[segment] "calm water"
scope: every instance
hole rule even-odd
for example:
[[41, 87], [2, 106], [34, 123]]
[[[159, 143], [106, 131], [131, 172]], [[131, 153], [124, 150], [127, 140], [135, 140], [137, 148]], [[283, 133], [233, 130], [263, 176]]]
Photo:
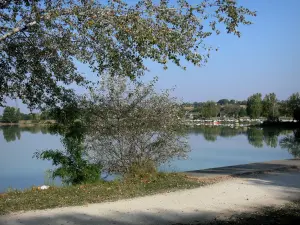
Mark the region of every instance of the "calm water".
[[[300, 156], [300, 150], [299, 131], [289, 130], [249, 128], [211, 127], [198, 127], [190, 130], [189, 135], [189, 142], [192, 150], [187, 160], [174, 160], [168, 165], [162, 166], [160, 170], [169, 171], [182, 171], [193, 170], [232, 165], [281, 159], [287, 159]], [[60, 137], [49, 133], [46, 127], [33, 127], [21, 128], [13, 126], [14, 127], [0, 127], [0, 193], [10, 187], [17, 188], [26, 188], [35, 185], [40, 185], [44, 184], [45, 176], [45, 171], [52, 168], [51, 162], [47, 161], [38, 160], [32, 157], [37, 150], [48, 149], [57, 149], [61, 148]]]

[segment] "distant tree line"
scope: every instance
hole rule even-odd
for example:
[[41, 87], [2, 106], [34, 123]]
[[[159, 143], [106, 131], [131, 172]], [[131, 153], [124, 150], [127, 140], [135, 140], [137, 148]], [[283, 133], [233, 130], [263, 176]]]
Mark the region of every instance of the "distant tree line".
[[211, 101], [204, 102], [184, 103], [183, 108], [194, 114], [194, 119], [204, 118], [221, 117], [227, 117], [236, 118], [243, 117], [247, 116], [253, 119], [264, 117], [271, 121], [278, 121], [280, 117], [291, 117], [295, 120], [300, 121], [300, 93], [298, 92], [293, 94], [286, 100], [282, 101], [278, 100], [275, 93], [266, 94], [263, 98], [261, 93], [257, 93], [252, 95], [246, 100], [241, 101], [225, 99], [221, 99], [217, 102]]
[[3, 115], [0, 115], [0, 122], [7, 123], [17, 123], [21, 120], [26, 120], [24, 121], [30, 120], [36, 122], [38, 122], [42, 120], [50, 120], [54, 118], [52, 117], [48, 111], [44, 111], [39, 113], [28, 113], [28, 114], [20, 112], [20, 109], [15, 107], [5, 107], [3, 111]]

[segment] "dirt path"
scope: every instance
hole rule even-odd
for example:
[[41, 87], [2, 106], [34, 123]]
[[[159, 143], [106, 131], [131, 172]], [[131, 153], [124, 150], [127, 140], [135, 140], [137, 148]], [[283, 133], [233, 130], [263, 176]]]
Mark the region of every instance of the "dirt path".
[[290, 171], [288, 172], [277, 172], [256, 176], [232, 179], [216, 184], [191, 190], [187, 190], [132, 199], [108, 203], [94, 204], [77, 207], [71, 207], [14, 214], [0, 217], [0, 224], [3, 225], [63, 225], [104, 225], [113, 224], [118, 225], [141, 224], [160, 224], [193, 223], [199, 221], [208, 220], [225, 217], [233, 214], [239, 212], [251, 211], [258, 207], [270, 205], [280, 205], [286, 203], [291, 200], [300, 198], [300, 171]]

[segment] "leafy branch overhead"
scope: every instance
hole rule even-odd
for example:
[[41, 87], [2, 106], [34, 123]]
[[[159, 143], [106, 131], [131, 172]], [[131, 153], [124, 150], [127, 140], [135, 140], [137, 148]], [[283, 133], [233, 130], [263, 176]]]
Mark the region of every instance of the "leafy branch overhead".
[[218, 24], [225, 26], [227, 32], [239, 36], [241, 35], [237, 29], [240, 24], [251, 24], [247, 16], [255, 16], [255, 12], [238, 5], [235, 0], [203, 0], [196, 5], [191, 5], [188, 1], [182, 0], [173, 1], [163, 0], [159, 2], [148, 0], [130, 4], [120, 0], [97, 1], [97, 0], [40, 0], [31, 1], [8, 0], [0, 2], [0, 104], [4, 104], [6, 97], [14, 98], [19, 97], [26, 103], [33, 107], [44, 103], [48, 105], [63, 101], [63, 97], [70, 90], [66, 87], [74, 82], [80, 85], [89, 85], [87, 77], [80, 73], [77, 67], [76, 61], [86, 64], [98, 75], [108, 71], [111, 75], [119, 74], [133, 78], [142, 75], [146, 69], [144, 59], [152, 60], [165, 66], [170, 61], [183, 68], [182, 58], [200, 67], [207, 61], [211, 47], [205, 45], [204, 40], [214, 33], [219, 34], [221, 29]]

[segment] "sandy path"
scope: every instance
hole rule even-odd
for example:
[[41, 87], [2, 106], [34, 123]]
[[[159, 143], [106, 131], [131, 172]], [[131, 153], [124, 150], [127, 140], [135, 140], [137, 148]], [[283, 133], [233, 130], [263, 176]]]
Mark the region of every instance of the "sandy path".
[[18, 214], [13, 214], [0, 217], [0, 225], [46, 225], [50, 224], [59, 225], [103, 225], [114, 224], [118, 225], [137, 224], [169, 224], [183, 222], [196, 222], [200, 220], [217, 218], [230, 215], [236, 212], [241, 212], [255, 209], [255, 207], [270, 205], [279, 205], [300, 197], [300, 172], [295, 171], [289, 172], [276, 172], [254, 177], [232, 179], [216, 184], [191, 190], [187, 190], [175, 192], [108, 203], [96, 204], [85, 206], [61, 208], [49, 210], [34, 211]]

